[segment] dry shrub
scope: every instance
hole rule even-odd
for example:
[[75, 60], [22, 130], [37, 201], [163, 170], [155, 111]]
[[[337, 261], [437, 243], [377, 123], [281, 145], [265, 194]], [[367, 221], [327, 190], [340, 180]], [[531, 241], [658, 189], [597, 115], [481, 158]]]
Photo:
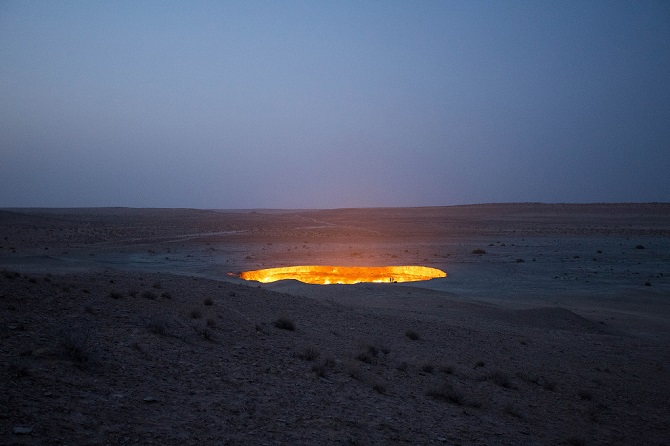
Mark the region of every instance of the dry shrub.
[[93, 350], [91, 338], [91, 329], [79, 326], [75, 326], [68, 329], [63, 329], [59, 335], [59, 342], [62, 355], [66, 358], [72, 361], [82, 368], [90, 364], [93, 358]]
[[430, 364], [426, 364], [422, 366], [421, 371], [425, 373], [432, 374], [434, 370], [434, 366]]
[[516, 418], [522, 418], [522, 415], [518, 408], [511, 403], [509, 403], [503, 408], [504, 413], [508, 414]]
[[319, 351], [315, 348], [310, 346], [311, 347], [306, 347], [303, 351], [303, 352], [298, 355], [299, 358], [308, 361], [313, 361], [317, 359], [320, 355]]
[[489, 377], [495, 384], [504, 388], [511, 388], [511, 382], [509, 376], [505, 373], [496, 369]]
[[450, 375], [454, 374], [454, 367], [450, 365], [448, 366], [444, 366], [440, 367], [439, 371]]
[[383, 385], [379, 383], [375, 383], [373, 386], [373, 389], [377, 392], [383, 395], [386, 394], [386, 387]]
[[157, 296], [154, 292], [147, 290], [142, 293], [142, 297], [147, 299], [154, 300], [158, 297]]
[[147, 322], [147, 327], [150, 332], [154, 334], [161, 335], [166, 335], [168, 331], [168, 324], [166, 320], [162, 318], [158, 317], [151, 317]]
[[410, 339], [411, 340], [419, 340], [420, 338], [420, 336], [416, 331], [412, 330], [407, 330], [405, 333], [406, 337]]
[[361, 352], [355, 357], [360, 361], [369, 364], [371, 364], [373, 361], [373, 357], [369, 355], [369, 354], [365, 352]]
[[317, 363], [319, 364], [314, 364], [312, 367], [312, 371], [319, 377], [324, 379], [327, 375], [327, 368], [325, 364], [323, 363]]
[[295, 324], [289, 319], [285, 317], [280, 317], [274, 321], [273, 325], [277, 328], [290, 331], [294, 331], [295, 329]]
[[449, 383], [445, 381], [440, 387], [431, 390], [427, 392], [427, 395], [435, 399], [448, 402], [453, 404], [460, 405], [464, 404], [464, 397], [462, 393], [458, 391]]

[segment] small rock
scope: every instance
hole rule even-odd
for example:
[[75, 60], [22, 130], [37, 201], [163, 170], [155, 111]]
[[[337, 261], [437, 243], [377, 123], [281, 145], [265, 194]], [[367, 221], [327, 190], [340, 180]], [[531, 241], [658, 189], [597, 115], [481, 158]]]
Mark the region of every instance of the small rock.
[[40, 357], [48, 355], [50, 353], [49, 349], [45, 347], [40, 347], [42, 348], [38, 348], [32, 351], [32, 355], [36, 357]]
[[143, 401], [147, 403], [153, 403], [158, 401], [155, 397], [151, 396], [147, 396], [143, 398]]
[[13, 428], [13, 433], [19, 435], [27, 435], [32, 433], [34, 428], [30, 427], [21, 426], [17, 426]]

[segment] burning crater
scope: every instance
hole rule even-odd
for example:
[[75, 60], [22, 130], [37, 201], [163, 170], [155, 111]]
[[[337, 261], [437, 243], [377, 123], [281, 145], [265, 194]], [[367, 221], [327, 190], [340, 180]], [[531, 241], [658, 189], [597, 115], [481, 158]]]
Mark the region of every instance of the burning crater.
[[422, 281], [437, 278], [446, 277], [446, 273], [438, 269], [421, 266], [384, 266], [380, 267], [340, 266], [292, 266], [248, 271], [240, 273], [239, 277], [246, 280], [251, 280], [265, 283], [283, 280], [292, 279], [311, 284], [352, 284], [364, 282], [387, 283]]

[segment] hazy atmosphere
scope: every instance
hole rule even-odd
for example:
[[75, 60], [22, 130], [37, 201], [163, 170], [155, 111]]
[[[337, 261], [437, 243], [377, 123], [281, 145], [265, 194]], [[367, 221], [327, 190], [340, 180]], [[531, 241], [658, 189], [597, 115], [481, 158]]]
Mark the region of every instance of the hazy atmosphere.
[[595, 202], [670, 201], [670, 3], [663, 1], [595, 2], [428, 2], [172, 2], [58, 2], [2, 1], [0, 13], [0, 206], [99, 206], [230, 208], [314, 208], [443, 205], [494, 202]]

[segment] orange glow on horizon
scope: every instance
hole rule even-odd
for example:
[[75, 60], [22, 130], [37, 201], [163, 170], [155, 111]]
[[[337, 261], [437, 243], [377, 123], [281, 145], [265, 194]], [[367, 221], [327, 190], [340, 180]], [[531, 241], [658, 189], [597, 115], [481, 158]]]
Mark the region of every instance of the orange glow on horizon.
[[446, 273], [438, 269], [421, 266], [384, 266], [380, 267], [316, 266], [292, 266], [241, 272], [239, 277], [246, 280], [251, 280], [266, 283], [282, 280], [292, 279], [311, 284], [352, 284], [364, 282], [388, 283], [422, 281], [437, 278], [446, 277]]

